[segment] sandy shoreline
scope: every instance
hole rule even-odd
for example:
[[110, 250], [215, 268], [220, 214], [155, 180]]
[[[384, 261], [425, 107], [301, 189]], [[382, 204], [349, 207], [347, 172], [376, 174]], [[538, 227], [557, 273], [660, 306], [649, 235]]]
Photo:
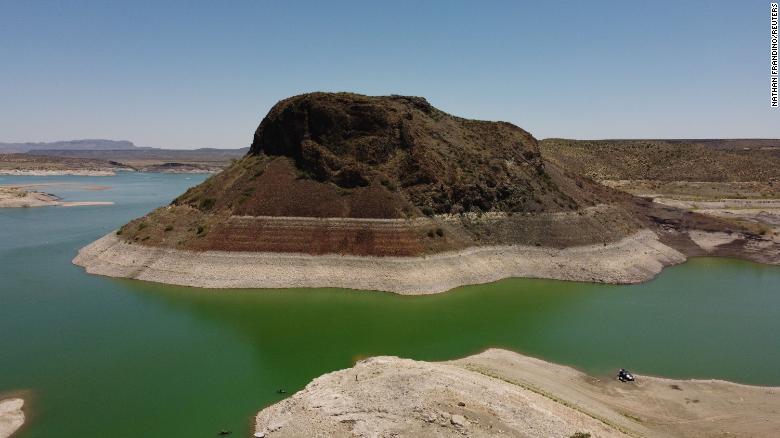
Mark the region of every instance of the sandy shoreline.
[[61, 204], [60, 198], [54, 195], [42, 192], [36, 191], [25, 190], [19, 187], [7, 186], [0, 186], [0, 208], [26, 208], [59, 205]]
[[464, 285], [486, 283], [510, 277], [525, 277], [611, 283], [637, 283], [653, 278], [666, 266], [684, 262], [686, 258], [682, 253], [661, 243], [651, 230], [642, 230], [617, 242], [561, 249], [513, 245], [481, 247], [420, 257], [374, 257], [236, 252], [215, 251], [193, 252], [131, 244], [122, 241], [113, 232], [81, 249], [72, 263], [86, 268], [88, 273], [187, 286], [210, 288], [300, 288], [332, 287], [383, 291], [412, 295], [439, 293]]
[[19, 186], [0, 186], [0, 208], [28, 208], [54, 206], [68, 207], [87, 206], [114, 205], [114, 203], [109, 201], [64, 201], [52, 194], [36, 191], [26, 190]]
[[[57, 196], [51, 194], [27, 189], [32, 186], [0, 186], [0, 208], [22, 208], [45, 207], [81, 207], [93, 205], [114, 205], [114, 203], [109, 201], [64, 201]], [[102, 190], [102, 188], [98, 188], [94, 190]]]
[[25, 416], [23, 410], [24, 400], [20, 398], [9, 398], [0, 400], [0, 438], [8, 438], [24, 424], [25, 420]]
[[450, 362], [425, 362], [393, 357], [375, 357], [357, 363], [354, 367], [320, 376], [296, 394], [259, 412], [255, 424], [256, 436], [275, 437], [310, 436], [484, 436], [571, 437], [578, 433], [598, 437], [738, 436], [772, 436], [780, 427], [780, 388], [750, 386], [715, 380], [678, 380], [641, 376], [633, 383], [621, 383], [611, 378], [599, 380], [574, 369], [504, 350], [491, 349], [479, 354]]

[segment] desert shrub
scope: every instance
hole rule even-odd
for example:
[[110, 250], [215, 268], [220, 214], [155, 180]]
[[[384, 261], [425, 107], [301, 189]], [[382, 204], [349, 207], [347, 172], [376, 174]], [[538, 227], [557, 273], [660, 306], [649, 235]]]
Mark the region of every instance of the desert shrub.
[[437, 228], [435, 232], [437, 236], [442, 237], [444, 236], [444, 230], [441, 228]]
[[397, 185], [393, 182], [388, 179], [385, 178], [381, 180], [381, 184], [385, 187], [390, 191], [395, 192], [397, 189]]
[[200, 209], [206, 211], [211, 210], [214, 206], [216, 202], [216, 200], [212, 198], [204, 198], [200, 203]]
[[172, 231], [174, 227], [171, 225], [169, 225], [165, 227], [164, 231], [167, 232]]

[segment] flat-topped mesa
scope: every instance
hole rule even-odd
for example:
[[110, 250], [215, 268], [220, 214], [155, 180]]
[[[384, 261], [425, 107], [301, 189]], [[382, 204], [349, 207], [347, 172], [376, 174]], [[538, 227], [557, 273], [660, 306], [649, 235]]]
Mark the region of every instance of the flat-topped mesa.
[[[630, 214], [614, 208], [615, 192], [543, 162], [535, 137], [511, 123], [468, 120], [444, 113], [419, 97], [389, 96], [374, 97], [348, 93], [311, 93], [285, 99], [276, 104], [258, 126], [248, 155], [184, 194], [169, 205], [123, 227], [120, 233], [123, 240], [182, 249], [391, 255], [409, 256], [488, 244], [526, 244], [562, 247], [619, 240], [640, 227]], [[618, 224], [606, 231], [602, 224], [607, 215]]]
[[[297, 165], [321, 181], [330, 181], [340, 186], [352, 187], [368, 185], [373, 178], [384, 172], [390, 174], [385, 176], [400, 176], [405, 186], [428, 183], [453, 182], [452, 169], [477, 170], [481, 158], [498, 157], [529, 165], [538, 172], [542, 172], [543, 165], [536, 140], [527, 132], [508, 123], [471, 121], [454, 117], [435, 109], [424, 98], [396, 96], [372, 97], [343, 93], [313, 93], [286, 99], [274, 106], [256, 130], [250, 154], [284, 155], [293, 158]], [[442, 162], [450, 157], [459, 159], [448, 163]]]
[[[457, 213], [465, 211], [518, 211], [533, 210], [531, 193], [539, 189], [534, 182], [545, 172], [536, 140], [527, 132], [509, 123], [472, 121], [451, 116], [434, 108], [423, 98], [398, 96], [372, 97], [343, 93], [313, 93], [286, 99], [274, 106], [256, 130], [250, 154], [291, 157], [298, 169], [317, 181], [331, 183], [341, 188], [350, 189], [384, 183], [385, 188], [392, 192], [398, 189], [418, 208], [440, 213]], [[353, 215], [362, 216], [360, 212], [349, 212]]]
[[[556, 163], [543, 161], [537, 141], [527, 132], [509, 123], [468, 120], [444, 113], [418, 97], [389, 96], [373, 97], [347, 93], [312, 93], [285, 99], [274, 106], [257, 128], [249, 154], [171, 202], [82, 249], [74, 261], [92, 273], [203, 287], [346, 287], [414, 294], [439, 292], [461, 285], [488, 282], [514, 276], [622, 283], [649, 280], [665, 266], [685, 261], [685, 255], [727, 255], [777, 263], [780, 252], [766, 249], [766, 242], [722, 220], [655, 203], [615, 190], [568, 171]], [[690, 236], [692, 230], [722, 232], [714, 242], [709, 234]]]
[[[224, 191], [214, 190], [212, 207], [227, 208], [239, 215], [272, 216], [404, 218], [434, 214], [499, 211], [504, 212], [524, 212], [570, 210], [577, 207], [577, 201], [559, 188], [545, 171], [536, 140], [527, 132], [509, 123], [474, 121], [455, 117], [433, 108], [424, 98], [399, 96], [373, 97], [345, 93], [311, 93], [283, 100], [273, 107], [257, 129], [249, 154], [253, 179], [237, 177], [236, 172], [228, 172], [218, 181], [231, 183]], [[195, 197], [185, 195], [178, 202], [194, 205]], [[269, 170], [267, 178], [258, 174]], [[245, 197], [239, 203], [234, 197]]]

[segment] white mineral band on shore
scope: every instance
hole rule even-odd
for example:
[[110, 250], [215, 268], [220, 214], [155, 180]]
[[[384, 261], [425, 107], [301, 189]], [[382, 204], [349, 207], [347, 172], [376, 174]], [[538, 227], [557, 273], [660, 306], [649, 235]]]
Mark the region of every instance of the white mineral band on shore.
[[407, 295], [417, 295], [439, 293], [464, 285], [487, 283], [510, 277], [526, 277], [609, 283], [637, 283], [651, 279], [666, 266], [684, 262], [686, 258], [682, 253], [661, 243], [655, 233], [649, 230], [642, 230], [617, 242], [560, 249], [514, 245], [478, 247], [420, 257], [382, 257], [214, 251], [196, 252], [131, 244], [121, 240], [112, 232], [80, 250], [72, 263], [85, 267], [88, 273], [178, 285], [211, 288], [303, 288], [330, 287], [384, 291]]

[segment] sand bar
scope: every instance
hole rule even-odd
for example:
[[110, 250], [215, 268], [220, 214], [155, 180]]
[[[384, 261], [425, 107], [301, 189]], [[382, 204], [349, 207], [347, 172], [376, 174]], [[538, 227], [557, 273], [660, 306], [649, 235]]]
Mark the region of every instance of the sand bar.
[[64, 201], [55, 195], [38, 191], [30, 190], [26, 190], [24, 186], [0, 186], [0, 208], [25, 208], [55, 206], [69, 207], [86, 206], [114, 205], [114, 202], [106, 201]]
[[23, 190], [22, 188], [7, 186], [0, 186], [0, 208], [19, 208], [38, 207], [60, 205], [60, 200], [57, 196], [43, 192]]
[[68, 207], [89, 206], [95, 206], [114, 205], [114, 202], [108, 201], [71, 201], [67, 202], [61, 202], [59, 205], [63, 207]]

